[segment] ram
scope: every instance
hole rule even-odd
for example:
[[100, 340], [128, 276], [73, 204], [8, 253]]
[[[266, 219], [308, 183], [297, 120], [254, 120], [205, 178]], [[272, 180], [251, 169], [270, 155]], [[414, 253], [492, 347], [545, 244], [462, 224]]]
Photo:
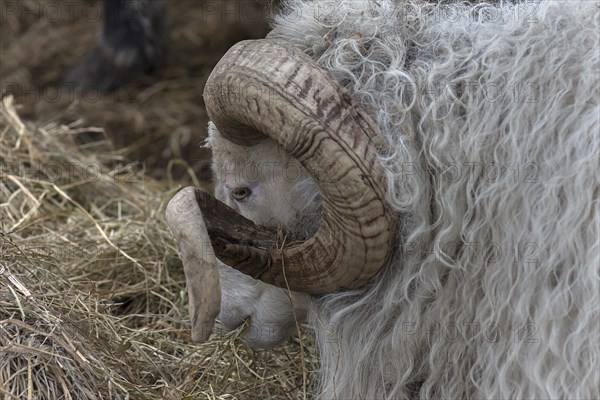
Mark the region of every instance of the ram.
[[290, 1], [274, 22], [274, 30], [263, 40], [241, 42], [231, 48], [211, 74], [205, 89], [205, 101], [211, 120], [209, 143], [213, 148], [218, 200], [193, 187], [178, 192], [167, 206], [167, 219], [180, 248], [188, 283], [193, 339], [205, 340], [219, 311], [229, 328], [247, 320], [253, 329], [252, 345], [273, 346], [289, 332], [290, 322], [307, 314], [315, 331], [321, 359], [321, 398], [599, 398], [600, 341], [599, 222], [599, 12], [597, 3], [566, 1], [495, 5], [429, 4], [415, 0], [399, 0], [324, 2]]

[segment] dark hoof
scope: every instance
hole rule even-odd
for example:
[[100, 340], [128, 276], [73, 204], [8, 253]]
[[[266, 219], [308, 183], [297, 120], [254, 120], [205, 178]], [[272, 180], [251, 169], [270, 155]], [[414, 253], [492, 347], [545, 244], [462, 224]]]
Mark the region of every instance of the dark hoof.
[[154, 71], [164, 65], [166, 43], [164, 22], [165, 16], [162, 2], [154, 0], [104, 0], [105, 17], [101, 31], [95, 44], [87, 53], [66, 75], [64, 81], [65, 86], [78, 92], [89, 91], [108, 93], [121, 87], [140, 75]]

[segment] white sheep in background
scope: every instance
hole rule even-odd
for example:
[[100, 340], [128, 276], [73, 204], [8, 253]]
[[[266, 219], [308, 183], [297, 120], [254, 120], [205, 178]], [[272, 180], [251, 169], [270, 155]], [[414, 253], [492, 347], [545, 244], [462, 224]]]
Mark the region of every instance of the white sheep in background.
[[[387, 140], [379, 158], [385, 170], [386, 205], [398, 219], [395, 250], [375, 276], [356, 288], [314, 296], [312, 320], [322, 363], [320, 395], [323, 399], [440, 398], [598, 398], [600, 385], [599, 190], [600, 119], [599, 100], [599, 8], [596, 2], [552, 1], [514, 5], [433, 5], [417, 1], [357, 1], [317, 2], [289, 0], [267, 41], [279, 39], [306, 54], [333, 77], [369, 115]], [[251, 185], [242, 179], [229, 183], [220, 172], [217, 196], [259, 224], [282, 223], [289, 231], [314, 232], [319, 219], [303, 217], [305, 210], [314, 215], [322, 201], [311, 178], [257, 180]], [[261, 324], [277, 322], [287, 329], [292, 318], [284, 291], [221, 267], [222, 315], [239, 322], [248, 316], [259, 338], [252, 343], [263, 347], [277, 343], [288, 331], [260, 333]], [[215, 151], [216, 166], [228, 162], [228, 148], [242, 151], [212, 128], [209, 141]], [[269, 139], [254, 146], [272, 147], [268, 159], [285, 166], [292, 159]], [[307, 194], [287, 209], [279, 207], [293, 190]], [[293, 293], [301, 317], [308, 306], [307, 295]], [[250, 148], [241, 163], [257, 161], [255, 149]]]

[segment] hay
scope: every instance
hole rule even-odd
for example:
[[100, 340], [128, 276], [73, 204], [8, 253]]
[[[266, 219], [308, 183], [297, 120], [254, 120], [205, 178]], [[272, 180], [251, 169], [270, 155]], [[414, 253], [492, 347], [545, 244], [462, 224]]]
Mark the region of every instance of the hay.
[[[189, 164], [201, 176], [210, 152], [198, 145], [205, 137], [208, 120], [202, 97], [204, 84], [213, 67], [230, 46], [239, 40], [264, 37], [268, 30], [265, 20], [266, 11], [253, 11], [252, 5], [264, 5], [267, 0], [227, 0], [212, 2], [189, 0], [165, 1], [169, 40], [166, 67], [151, 75], [143, 76], [113, 93], [101, 96], [92, 88], [79, 97], [70, 90], [60, 86], [65, 74], [82, 56], [92, 44], [101, 21], [100, 1], [84, 0], [18, 0], [14, 1], [0, 1], [0, 47], [1, 51], [0, 74], [0, 88], [3, 94], [12, 94], [17, 104], [24, 105], [19, 114], [31, 121], [58, 121], [65, 124], [82, 119], [86, 125], [104, 127], [106, 134], [127, 159], [143, 162], [149, 175], [165, 180], [168, 163], [173, 159], [179, 158]], [[186, 178], [185, 168], [175, 168], [175, 177]]]
[[152, 76], [145, 76], [113, 94], [97, 98], [74, 98], [59, 86], [63, 76], [91, 44], [100, 20], [85, 18], [82, 10], [97, 4], [86, 0], [25, 0], [21, 2], [2, 2], [0, 84], [3, 96], [14, 95], [19, 116], [10, 97], [5, 97], [0, 122], [0, 337], [0, 399], [78, 399], [283, 398], [298, 399], [309, 391], [316, 357], [307, 337], [303, 364], [297, 338], [275, 351], [256, 352], [244, 346], [238, 338], [241, 330], [227, 334], [219, 329], [207, 345], [191, 345], [183, 271], [172, 238], [163, 221], [163, 208], [175, 189], [174, 179], [207, 184], [204, 169], [209, 154], [198, 145], [206, 134], [207, 117], [202, 100], [202, 87], [212, 67], [231, 44], [245, 38], [265, 36], [266, 25], [255, 19], [238, 20], [233, 14], [224, 22], [219, 14], [207, 14], [202, 1], [166, 2], [170, 40], [167, 68]]
[[209, 343], [194, 346], [190, 339], [184, 276], [175, 245], [163, 219], [164, 206], [175, 190], [147, 176], [137, 164], [124, 164], [124, 157], [114, 150], [107, 140], [78, 145], [76, 137], [94, 132], [102, 135], [102, 129], [52, 123], [37, 125], [24, 121], [18, 116], [12, 97], [5, 97], [1, 107], [0, 136], [0, 399], [155, 399], [208, 398], [212, 399], [301, 398], [310, 392], [313, 373], [317, 364], [310, 337], [303, 336], [305, 359], [300, 358], [299, 338], [294, 338], [277, 350], [257, 352], [246, 347], [238, 337], [242, 329], [226, 334], [219, 327]]

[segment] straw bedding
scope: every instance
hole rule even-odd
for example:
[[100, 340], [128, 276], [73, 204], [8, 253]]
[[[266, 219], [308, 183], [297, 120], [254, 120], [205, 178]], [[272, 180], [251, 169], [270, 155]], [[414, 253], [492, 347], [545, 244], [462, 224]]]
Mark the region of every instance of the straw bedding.
[[[167, 2], [171, 45], [167, 68], [153, 76], [143, 77], [115, 94], [93, 100], [72, 98], [62, 91], [56, 99], [53, 92], [69, 65], [73, 64], [94, 39], [97, 23], [84, 20], [79, 12], [53, 19], [49, 6], [74, 2], [24, 0], [19, 13], [4, 12], [0, 28], [2, 101], [0, 119], [0, 399], [213, 399], [300, 398], [309, 396], [317, 363], [310, 332], [273, 351], [252, 351], [238, 337], [242, 329], [226, 334], [220, 328], [206, 345], [191, 344], [184, 275], [175, 244], [163, 218], [165, 203], [180, 185], [192, 183], [210, 187], [209, 176], [204, 175], [208, 152], [199, 146], [205, 134], [207, 121], [201, 97], [202, 87], [211, 68], [232, 43], [243, 38], [265, 36], [266, 24], [254, 21], [233, 22], [225, 33], [221, 21], [202, 20], [201, 2]], [[76, 7], [94, 2], [81, 0]], [[302, 340], [304, 357], [300, 357]]]
[[53, 124], [36, 125], [23, 121], [18, 115], [11, 96], [3, 100], [0, 124], [0, 214], [2, 222], [0, 237], [0, 398], [76, 399], [89, 398], [112, 399], [138, 398], [153, 399], [205, 398], [300, 398], [309, 390], [312, 372], [316, 367], [316, 357], [309, 337], [303, 337], [305, 358], [301, 357], [298, 338], [275, 350], [262, 352], [251, 351], [237, 337], [241, 330], [226, 334], [220, 329], [205, 345], [193, 345], [190, 338], [184, 275], [175, 245], [163, 219], [163, 209], [173, 191], [129, 165], [103, 141], [85, 147], [76, 143], [77, 134], [88, 130], [75, 126]]

